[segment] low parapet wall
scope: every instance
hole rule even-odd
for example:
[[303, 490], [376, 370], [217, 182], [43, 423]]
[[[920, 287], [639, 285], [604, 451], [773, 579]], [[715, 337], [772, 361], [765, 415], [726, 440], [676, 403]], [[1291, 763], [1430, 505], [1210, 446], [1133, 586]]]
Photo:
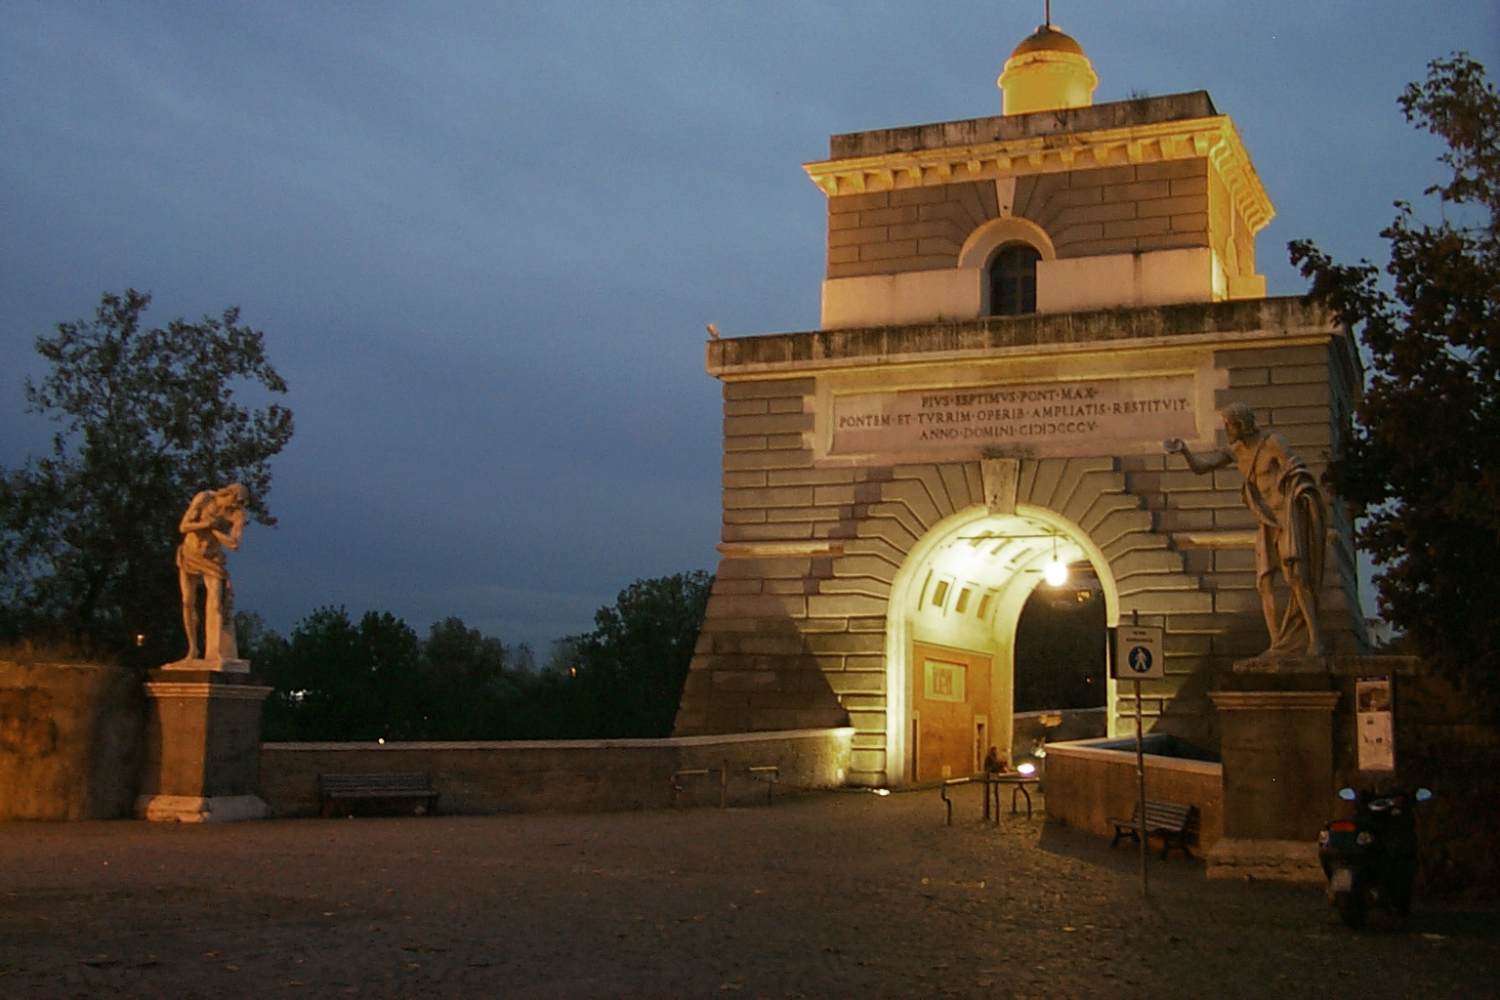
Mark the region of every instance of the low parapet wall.
[[1106, 737], [1108, 729], [1108, 708], [1102, 706], [1094, 708], [1017, 712], [1013, 714], [1011, 760], [1013, 766], [1031, 757], [1036, 749], [1043, 748], [1050, 742], [1072, 741]]
[[[765, 784], [749, 775], [749, 767], [769, 765], [779, 768], [779, 781], [785, 790], [843, 786], [849, 764], [853, 728], [837, 728], [641, 740], [376, 743], [263, 743], [260, 758], [260, 794], [275, 816], [310, 816], [319, 814], [318, 775], [332, 773], [429, 772], [439, 796], [439, 811], [454, 814], [629, 810], [666, 807], [673, 802], [672, 777], [677, 770], [728, 768], [727, 800], [733, 805], [765, 799]], [[718, 773], [683, 777], [680, 804], [718, 804], [720, 794]]]
[[81, 663], [37, 663], [0, 660], [0, 819], [59, 820], [109, 819], [129, 816], [138, 788], [143, 749], [144, 697], [139, 676], [121, 667]]
[[[1130, 817], [1138, 797], [1135, 752], [1090, 746], [1086, 743], [1050, 744], [1047, 748], [1045, 785], [1048, 819], [1078, 829], [1112, 836], [1114, 829], [1108, 817]], [[1147, 754], [1145, 758], [1147, 798], [1196, 805], [1199, 811], [1199, 837], [1196, 853], [1203, 857], [1222, 836], [1223, 820], [1222, 764]]]

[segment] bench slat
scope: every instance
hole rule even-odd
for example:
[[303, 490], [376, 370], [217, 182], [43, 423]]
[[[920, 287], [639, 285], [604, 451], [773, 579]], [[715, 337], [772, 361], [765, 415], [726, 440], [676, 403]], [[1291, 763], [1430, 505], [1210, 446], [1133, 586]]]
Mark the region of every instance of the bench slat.
[[334, 800], [418, 798], [429, 800], [435, 805], [438, 794], [432, 786], [431, 777], [429, 773], [375, 772], [371, 773], [336, 773], [319, 775], [320, 795], [327, 809]]
[[1157, 800], [1145, 800], [1145, 823], [1141, 822], [1141, 804], [1137, 802], [1130, 818], [1111, 817], [1107, 820], [1115, 827], [1115, 834], [1110, 846], [1115, 846], [1123, 835], [1138, 839], [1138, 830], [1143, 827], [1147, 836], [1158, 835], [1163, 839], [1162, 858], [1166, 857], [1174, 841], [1184, 854], [1191, 856], [1187, 846], [1187, 838], [1196, 833], [1196, 806]]
[[329, 774], [320, 776], [323, 787], [330, 789], [354, 789], [377, 788], [406, 789], [427, 789], [431, 787], [429, 775], [422, 773], [390, 773], [386, 774]]

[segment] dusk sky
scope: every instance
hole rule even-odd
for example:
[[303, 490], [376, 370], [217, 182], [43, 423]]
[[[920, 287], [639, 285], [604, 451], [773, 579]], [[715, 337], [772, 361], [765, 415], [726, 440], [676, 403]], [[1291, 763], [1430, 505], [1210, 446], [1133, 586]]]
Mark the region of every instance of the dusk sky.
[[[715, 567], [719, 517], [720, 388], [703, 370], [705, 322], [731, 336], [817, 328], [826, 204], [799, 164], [826, 157], [828, 134], [999, 114], [998, 74], [1012, 47], [1041, 21], [1041, 1], [970, 3], [616, 2], [360, 4], [0, 2], [0, 467], [45, 450], [51, 425], [24, 412], [23, 379], [43, 373], [32, 343], [59, 321], [90, 317], [102, 291], [150, 290], [152, 325], [240, 306], [289, 384], [297, 436], [273, 465], [275, 529], [252, 526], [231, 564], [238, 602], [284, 632], [321, 604], [394, 612], [420, 632], [448, 614], [545, 657], [549, 640], [590, 628], [593, 611], [636, 578]], [[1101, 79], [1095, 102], [1204, 89], [1234, 119], [1279, 214], [1257, 241], [1272, 296], [1306, 290], [1286, 261], [1286, 241], [1310, 236], [1341, 259], [1385, 258], [1378, 235], [1398, 198], [1414, 199], [1440, 175], [1437, 143], [1404, 123], [1394, 99], [1435, 58], [1461, 49], [1500, 72], [1500, 7], [1492, 0], [1423, 4], [1407, 0], [1218, 2], [1057, 0], [1053, 19], [1084, 45]]]

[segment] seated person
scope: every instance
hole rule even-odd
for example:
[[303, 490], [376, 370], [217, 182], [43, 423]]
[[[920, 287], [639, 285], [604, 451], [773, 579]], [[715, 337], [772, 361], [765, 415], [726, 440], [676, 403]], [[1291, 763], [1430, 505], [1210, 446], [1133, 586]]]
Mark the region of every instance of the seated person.
[[984, 769], [986, 773], [993, 774], [1005, 773], [1009, 771], [1009, 762], [1007, 756], [999, 752], [997, 747], [991, 746], [986, 755], [984, 762]]

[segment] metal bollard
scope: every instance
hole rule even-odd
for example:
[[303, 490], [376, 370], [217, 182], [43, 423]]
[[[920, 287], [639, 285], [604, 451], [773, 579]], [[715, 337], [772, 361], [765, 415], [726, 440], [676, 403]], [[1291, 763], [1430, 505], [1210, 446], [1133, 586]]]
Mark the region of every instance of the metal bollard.
[[952, 827], [952, 802], [948, 795], [948, 787], [972, 782], [973, 778], [968, 777], [945, 779], [940, 787], [940, 797], [946, 806], [946, 825]]
[[767, 806], [771, 805], [773, 801], [774, 786], [779, 779], [779, 767], [775, 765], [757, 765], [748, 767], [747, 771], [753, 776], [762, 775], [770, 775], [765, 779], [767, 786]]

